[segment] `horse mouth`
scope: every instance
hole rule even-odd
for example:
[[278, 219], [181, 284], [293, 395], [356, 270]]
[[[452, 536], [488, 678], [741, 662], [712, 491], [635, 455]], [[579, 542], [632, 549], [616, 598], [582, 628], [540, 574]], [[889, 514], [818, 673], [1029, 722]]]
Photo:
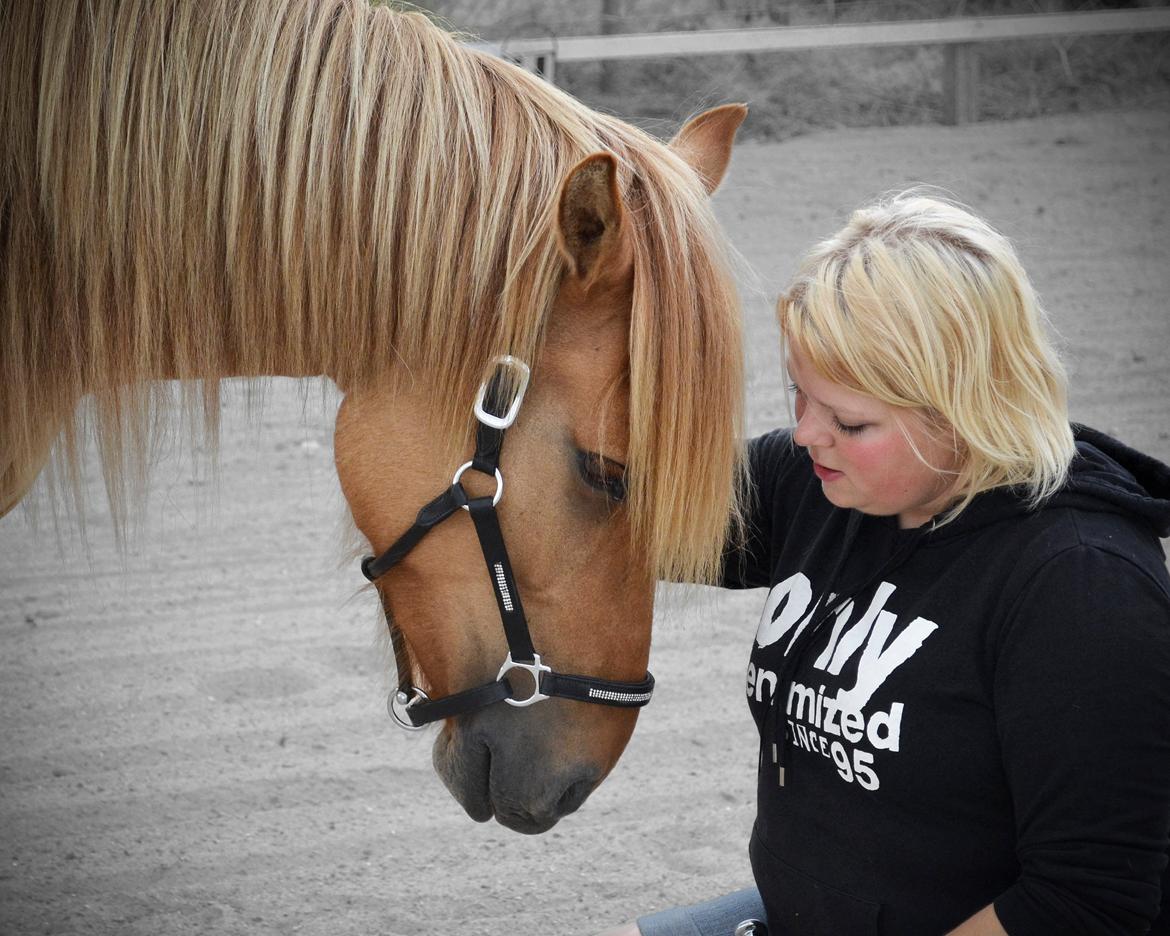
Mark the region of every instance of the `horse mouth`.
[[533, 835], [548, 831], [564, 816], [577, 810], [601, 780], [601, 773], [590, 767], [583, 767], [566, 775], [557, 769], [546, 784], [533, 785], [533, 763], [518, 764], [511, 772], [501, 758], [495, 758], [488, 744], [479, 739], [458, 737], [459, 733], [444, 729], [436, 739], [432, 756], [434, 768], [448, 790], [470, 818], [478, 822], [486, 822], [493, 818], [503, 826], [519, 833]]
[[[491, 756], [490, 751], [485, 744], [461, 745], [456, 743], [453, 732], [445, 727], [435, 740], [432, 755], [434, 769], [450, 793], [464, 809], [470, 818], [477, 822], [488, 822], [495, 814], [490, 795], [490, 776]], [[462, 749], [470, 747], [470, 751]]]

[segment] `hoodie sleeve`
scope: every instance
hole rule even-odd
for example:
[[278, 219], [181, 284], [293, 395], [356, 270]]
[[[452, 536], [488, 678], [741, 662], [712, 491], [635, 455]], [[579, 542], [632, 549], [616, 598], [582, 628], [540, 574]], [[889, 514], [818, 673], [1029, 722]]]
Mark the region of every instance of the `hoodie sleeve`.
[[770, 586], [775, 531], [785, 529], [781, 480], [793, 469], [794, 451], [790, 430], [775, 430], [750, 440], [747, 447], [747, 470], [742, 498], [745, 521], [743, 535], [739, 541], [730, 542], [724, 554], [720, 586], [734, 589]]
[[1112, 551], [1080, 544], [1055, 555], [1028, 582], [1000, 639], [993, 686], [1003, 763], [1012, 795], [1017, 829], [1019, 880], [995, 900], [995, 911], [1009, 935], [1145, 933], [1159, 911], [1160, 881], [1165, 867], [1170, 826], [1170, 604], [1164, 566], [1144, 569]]

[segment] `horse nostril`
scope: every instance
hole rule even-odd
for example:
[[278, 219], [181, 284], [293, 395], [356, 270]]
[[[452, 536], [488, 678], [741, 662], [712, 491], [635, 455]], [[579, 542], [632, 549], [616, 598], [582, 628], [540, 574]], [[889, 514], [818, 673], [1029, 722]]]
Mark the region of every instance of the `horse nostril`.
[[563, 792], [556, 804], [556, 811], [559, 816], [567, 815], [577, 810], [589, 795], [596, 783], [596, 779], [593, 775], [574, 782]]

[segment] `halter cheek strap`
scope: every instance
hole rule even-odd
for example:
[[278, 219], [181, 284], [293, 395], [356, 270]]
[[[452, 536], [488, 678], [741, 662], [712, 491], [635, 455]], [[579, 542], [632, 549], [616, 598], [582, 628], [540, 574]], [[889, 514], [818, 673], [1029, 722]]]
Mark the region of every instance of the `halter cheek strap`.
[[[499, 460], [505, 430], [515, 421], [527, 386], [529, 369], [521, 360], [508, 356], [497, 358], [495, 374], [481, 387], [473, 408], [478, 422], [475, 454], [471, 461], [460, 467], [448, 488], [420, 509], [412, 526], [378, 557], [366, 557], [360, 566], [367, 579], [374, 582], [405, 557], [429, 531], [462, 508], [470, 512], [493, 588], [509, 651], [494, 681], [434, 700], [414, 686], [405, 641], [387, 607], [387, 616], [398, 672], [398, 687], [388, 700], [388, 712], [400, 726], [413, 731], [432, 722], [464, 714], [501, 701], [520, 708], [554, 697], [618, 707], [642, 707], [650, 701], [655, 681], [649, 672], [639, 683], [614, 681], [588, 676], [557, 673], [542, 662], [534, 647], [495, 508], [504, 492]], [[498, 486], [492, 496], [469, 498], [459, 479], [469, 468], [495, 477]], [[520, 681], [519, 691], [530, 690], [519, 697], [512, 681], [518, 669], [528, 674], [529, 679]]]

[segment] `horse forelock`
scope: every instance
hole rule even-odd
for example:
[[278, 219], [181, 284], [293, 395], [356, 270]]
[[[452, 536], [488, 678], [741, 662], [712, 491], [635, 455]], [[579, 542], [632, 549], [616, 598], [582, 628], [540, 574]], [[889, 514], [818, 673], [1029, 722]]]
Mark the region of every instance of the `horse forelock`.
[[635, 278], [631, 338], [631, 425], [629, 498], [636, 541], [642, 543], [658, 577], [671, 581], [714, 582], [718, 577], [723, 549], [741, 530], [743, 366], [741, 313], [728, 254], [705, 193], [689, 171], [679, 173], [675, 159], [659, 156], [656, 167], [643, 166], [640, 177], [647, 190], [639, 206], [642, 217], [635, 245]]
[[94, 395], [99, 445], [115, 511], [124, 468], [147, 457], [159, 402], [144, 382], [161, 377], [203, 380], [205, 390], [184, 395], [215, 427], [218, 377], [327, 374], [344, 388], [385, 377], [425, 374], [455, 446], [467, 433], [468, 401], [493, 356], [509, 352], [533, 361], [564, 270], [553, 227], [559, 186], [574, 163], [599, 148], [615, 151], [634, 218], [636, 277], [631, 344], [631, 516], [660, 575], [710, 576], [734, 505], [741, 362], [738, 311], [714, 223], [701, 188], [667, 147], [613, 118], [599, 115], [527, 73], [463, 46], [423, 18], [352, 0], [124, 4], [76, 0], [70, 4], [12, 4], [0, 29], [5, 91], [0, 113], [0, 303], [0, 378], [8, 389], [0, 406], [0, 500], [44, 460], [46, 420], [61, 429], [66, 473], [75, 472], [81, 427], [72, 415], [84, 393]]

